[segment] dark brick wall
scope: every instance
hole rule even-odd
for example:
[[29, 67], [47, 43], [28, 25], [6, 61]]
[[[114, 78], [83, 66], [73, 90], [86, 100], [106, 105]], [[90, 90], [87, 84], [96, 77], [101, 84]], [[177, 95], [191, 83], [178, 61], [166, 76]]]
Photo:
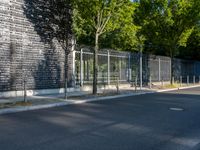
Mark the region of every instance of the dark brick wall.
[[[23, 11], [23, 0], [0, 0], [0, 91], [21, 90], [23, 89], [24, 79], [26, 79], [27, 89], [46, 89], [59, 88], [64, 87], [64, 52], [61, 48], [56, 40], [50, 44], [46, 44], [42, 42], [39, 35], [34, 30], [34, 25], [28, 21]], [[72, 73], [72, 55], [69, 55], [68, 70], [68, 74], [71, 75]]]

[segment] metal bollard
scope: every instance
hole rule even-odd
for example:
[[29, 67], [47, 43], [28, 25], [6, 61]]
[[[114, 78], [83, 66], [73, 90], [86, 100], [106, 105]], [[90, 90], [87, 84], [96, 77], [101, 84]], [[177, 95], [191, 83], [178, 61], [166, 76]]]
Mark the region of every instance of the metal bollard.
[[116, 87], [117, 91], [117, 94], [119, 94], [119, 77], [117, 75], [117, 83]]
[[182, 76], [180, 76], [180, 87], [182, 87]]
[[189, 87], [189, 76], [187, 76], [187, 84]]
[[150, 83], [149, 84], [149, 88], [152, 89], [152, 80], [150, 75], [149, 81]]
[[164, 81], [162, 77], [161, 85], [162, 83], [162, 87], [164, 87]]
[[137, 77], [136, 75], [135, 82], [135, 91], [137, 91]]
[[24, 93], [24, 102], [27, 102], [27, 93], [26, 84], [26, 80], [24, 78], [24, 88], [23, 86], [24, 90], [23, 88], [24, 92], [23, 95]]
[[193, 76], [193, 82], [194, 86], [196, 82], [195, 80], [195, 76]]
[[172, 83], [174, 86], [174, 77], [172, 77]]

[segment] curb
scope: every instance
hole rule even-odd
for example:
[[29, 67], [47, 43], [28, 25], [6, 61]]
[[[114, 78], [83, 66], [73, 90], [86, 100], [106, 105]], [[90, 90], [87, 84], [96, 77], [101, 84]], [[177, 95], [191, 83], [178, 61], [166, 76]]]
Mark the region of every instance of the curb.
[[143, 95], [147, 94], [160, 93], [165, 92], [178, 90], [187, 89], [193, 88], [200, 87], [200, 85], [194, 85], [196, 86], [184, 87], [177, 88], [162, 90], [153, 91], [138, 93], [132, 93], [119, 95], [113, 96], [100, 97], [88, 99], [86, 100], [77, 100], [69, 99], [63, 102], [59, 102], [51, 104], [38, 105], [34, 106], [22, 106], [15, 108], [7, 108], [0, 110], [0, 115], [12, 113], [16, 113], [19, 112], [35, 110], [44, 109], [50, 108], [63, 106], [77, 104], [81, 104], [89, 102], [93, 102], [103, 100], [113, 99], [125, 97], [134, 96]]
[[16, 108], [7, 108], [0, 110], [0, 115], [14, 113], [28, 111], [43, 109], [45, 109], [50, 108], [63, 106], [77, 104], [82, 104], [84, 103], [97, 101], [104, 100], [119, 98], [133, 96], [148, 94], [154, 93], [156, 92], [145, 92], [141, 93], [127, 94], [126, 94], [114, 96], [101, 97], [93, 98], [86, 100], [77, 100], [69, 99], [64, 102], [60, 102], [51, 104], [38, 105], [34, 106], [20, 106]]
[[58, 102], [60, 103], [48, 104], [43, 105], [31, 106], [20, 106], [16, 108], [7, 108], [0, 110], [0, 115], [5, 114], [20, 112], [33, 110], [44, 109], [55, 107], [64, 106], [68, 104], [67, 102]]
[[170, 89], [158, 90], [154, 92], [162, 93], [160, 92], [166, 92], [178, 90], [189, 89], [193, 88], [200, 87], [200, 85], [193, 85], [195, 86], [182, 87]]

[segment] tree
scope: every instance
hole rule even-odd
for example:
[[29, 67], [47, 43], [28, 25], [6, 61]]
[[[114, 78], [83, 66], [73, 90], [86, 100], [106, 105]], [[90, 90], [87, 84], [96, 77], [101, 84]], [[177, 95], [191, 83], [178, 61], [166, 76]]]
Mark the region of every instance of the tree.
[[138, 9], [136, 11], [134, 17], [135, 22], [142, 27], [141, 33], [146, 37], [147, 48], [149, 44], [154, 46], [154, 47], [158, 46], [163, 48], [165, 54], [171, 57], [171, 84], [172, 82], [172, 77], [174, 74], [173, 69], [173, 61], [174, 57], [178, 55], [180, 46], [186, 46], [188, 39], [193, 31], [200, 18], [199, 19], [200, 11], [200, 1], [194, 0], [151, 0], [153, 1], [145, 0], [140, 0]]
[[140, 27], [135, 25], [133, 21], [133, 13], [137, 6], [136, 3], [132, 3], [132, 4], [128, 6], [123, 9], [119, 18], [118, 17], [118, 22], [121, 23], [120, 28], [102, 35], [102, 36], [100, 39], [100, 46], [104, 48], [111, 48], [116, 50], [125, 51], [138, 51], [138, 43], [137, 32], [140, 28]]
[[120, 19], [125, 14], [123, 14], [126, 9], [131, 7], [132, 3], [131, 1], [127, 0], [89, 0], [91, 1], [85, 0], [75, 0], [74, 3], [74, 30], [77, 36], [82, 35], [87, 35], [88, 37], [92, 37], [93, 40], [91, 40], [94, 46], [94, 64], [93, 73], [94, 71], [93, 78], [93, 94], [97, 94], [97, 87], [98, 65], [98, 57], [99, 45], [99, 41], [103, 34], [109, 33], [113, 31], [115, 31], [121, 27], [124, 22], [125, 24], [125, 18], [121, 20]]
[[200, 25], [196, 26], [194, 30], [190, 36], [187, 42], [187, 46], [185, 47], [180, 47], [180, 52], [179, 56], [180, 58], [189, 59], [196, 60], [200, 60], [200, 26], [198, 26]]
[[33, 23], [35, 29], [40, 36], [43, 42], [50, 43], [55, 39], [58, 41], [65, 52], [64, 71], [64, 77], [65, 97], [66, 99], [67, 83], [68, 76], [67, 73], [67, 68], [68, 56], [71, 50], [69, 41], [72, 39], [72, 13], [71, 0], [25, 0], [24, 10], [25, 14], [29, 20]]

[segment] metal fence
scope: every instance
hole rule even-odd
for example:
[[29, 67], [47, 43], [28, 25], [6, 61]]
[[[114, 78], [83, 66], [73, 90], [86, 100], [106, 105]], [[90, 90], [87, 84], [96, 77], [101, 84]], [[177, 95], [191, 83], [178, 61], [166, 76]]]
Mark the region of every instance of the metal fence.
[[[118, 80], [118, 81], [123, 82], [127, 82], [130, 74], [127, 72], [129, 72], [130, 64], [130, 53], [111, 51], [113, 50], [103, 50], [99, 52], [98, 57], [98, 83], [101, 84], [112, 84]], [[76, 85], [88, 85], [92, 84], [93, 80], [93, 53], [91, 50], [87, 49], [81, 49], [81, 51], [76, 51], [75, 64], [75, 77]]]
[[169, 81], [170, 81], [171, 73], [171, 59], [167, 57], [151, 55], [143, 55], [143, 67], [142, 65], [143, 71], [143, 78], [144, 82], [148, 82], [151, 76], [151, 80], [154, 82]]
[[[157, 83], [166, 82], [170, 82], [171, 76], [171, 60], [169, 57], [150, 55], [145, 54], [141, 55], [140, 53], [135, 52], [129, 53], [131, 52], [124, 52], [104, 49], [99, 51], [98, 56], [98, 84], [108, 84], [106, 85], [114, 84], [117, 82], [124, 83], [137, 84], [138, 86], [140, 82], [143, 86], [147, 86], [151, 82], [159, 82]], [[91, 85], [93, 81], [93, 51], [86, 48], [84, 48], [79, 51], [75, 51], [75, 79], [76, 85], [80, 86], [87, 85]], [[181, 83], [179, 82], [186, 83], [195, 83], [200, 81], [200, 62], [177, 59], [174, 59], [174, 64], [173, 68], [174, 68], [173, 78], [174, 82]], [[140, 77], [140, 68], [142, 70], [142, 74]], [[140, 57], [142, 57], [142, 64], [140, 61]]]

